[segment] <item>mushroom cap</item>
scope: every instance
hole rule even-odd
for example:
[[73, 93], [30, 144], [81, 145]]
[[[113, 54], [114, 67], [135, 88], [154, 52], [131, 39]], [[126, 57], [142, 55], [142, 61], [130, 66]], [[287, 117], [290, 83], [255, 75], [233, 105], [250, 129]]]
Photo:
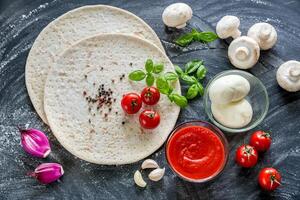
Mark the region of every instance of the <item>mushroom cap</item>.
[[284, 89], [290, 92], [295, 92], [300, 91], [300, 62], [293, 60], [291, 60], [284, 63], [278, 68], [276, 76], [278, 84]]
[[235, 17], [237, 16], [225, 15], [227, 16], [222, 17], [218, 22], [216, 26], [216, 32], [218, 36], [222, 39], [225, 39], [229, 37], [237, 38], [238, 37], [242, 34], [241, 33], [238, 28], [239, 28], [240, 22], [239, 18]]
[[245, 36], [241, 36], [243, 37], [239, 37], [231, 42], [228, 48], [228, 56], [230, 61], [236, 68], [243, 69], [248, 69], [252, 67], [256, 64], [258, 60], [260, 55], [260, 51], [258, 43], [253, 39], [249, 37]]
[[250, 28], [248, 31], [247, 35], [255, 40], [259, 45], [262, 50], [267, 50], [273, 47], [275, 44], [277, 40], [277, 33], [275, 29], [271, 24], [267, 23], [257, 23], [250, 27]]
[[162, 17], [164, 24], [170, 27], [182, 28], [186, 26], [186, 22], [192, 18], [192, 14], [193, 14], [192, 10], [190, 6], [184, 3], [174, 3], [165, 8], [165, 9], [163, 12]]

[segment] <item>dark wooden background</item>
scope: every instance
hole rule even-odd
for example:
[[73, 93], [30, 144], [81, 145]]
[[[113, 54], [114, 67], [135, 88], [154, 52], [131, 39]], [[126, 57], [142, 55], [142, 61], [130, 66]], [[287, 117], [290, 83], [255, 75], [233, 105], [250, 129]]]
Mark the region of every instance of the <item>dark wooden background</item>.
[[[39, 33], [46, 25], [57, 17], [74, 8], [90, 4], [108, 4], [129, 10], [145, 20], [156, 32], [162, 41], [168, 55], [174, 63], [182, 65], [191, 59], [204, 59], [209, 71], [206, 81], [219, 72], [233, 68], [227, 58], [227, 48], [230, 41], [217, 41], [208, 45], [200, 44], [194, 44], [188, 48], [181, 49], [175, 46], [172, 41], [179, 33], [166, 33], [161, 18], [162, 10], [173, 1], [139, 0], [126, 1], [116, 0], [75, 0], [71, 1], [57, 0], [50, 1], [32, 0], [0, 0], [0, 199], [131, 199], [244, 199], [300, 199], [300, 93], [288, 93], [282, 90], [276, 83], [275, 76], [278, 66], [285, 61], [293, 59], [300, 60], [300, 0], [192, 0], [187, 2], [193, 9], [194, 15], [187, 29], [194, 27], [204, 31], [213, 30], [218, 20], [224, 15], [230, 14], [238, 16], [241, 20], [241, 29], [244, 35], [250, 26], [257, 22], [268, 22], [275, 26], [279, 36], [277, 44], [272, 50], [263, 52], [257, 65], [249, 71], [255, 75], [266, 85], [270, 99], [270, 108], [267, 117], [257, 129], [263, 129], [272, 133], [273, 137], [273, 143], [270, 150], [261, 157], [256, 167], [249, 170], [244, 170], [237, 166], [233, 160], [235, 149], [245, 141], [248, 141], [249, 133], [231, 135], [227, 134], [230, 145], [230, 157], [224, 173], [214, 181], [204, 184], [194, 184], [186, 182], [175, 176], [167, 166], [163, 147], [151, 157], [159, 161], [160, 165], [167, 167], [166, 174], [163, 180], [157, 183], [150, 183], [144, 191], [134, 186], [133, 173], [140, 166], [140, 162], [135, 164], [123, 166], [102, 166], [91, 164], [76, 158], [63, 149], [34, 111], [25, 87], [24, 71], [27, 55], [35, 39]], [[50, 136], [53, 151], [47, 159], [35, 159], [24, 153], [20, 145], [20, 137], [15, 124], [28, 124], [32, 127], [44, 130]], [[59, 162], [64, 166], [65, 174], [61, 181], [48, 185], [42, 185], [25, 174], [33, 169], [41, 162]], [[272, 166], [278, 169], [282, 174], [282, 187], [271, 193], [262, 192], [257, 183], [257, 176], [260, 169], [267, 166]], [[178, 123], [189, 120], [196, 119], [208, 120], [203, 108], [202, 99], [198, 98], [190, 103], [189, 107], [181, 111]]]

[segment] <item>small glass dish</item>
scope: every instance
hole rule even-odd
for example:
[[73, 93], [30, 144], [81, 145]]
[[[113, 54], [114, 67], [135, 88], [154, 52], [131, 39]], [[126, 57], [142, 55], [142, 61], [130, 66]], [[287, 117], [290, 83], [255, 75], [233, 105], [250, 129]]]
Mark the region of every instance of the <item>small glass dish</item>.
[[[212, 124], [208, 122], [199, 120], [194, 120], [196, 121], [188, 121], [178, 125], [173, 129], [168, 138], [165, 147], [165, 155], [167, 162], [171, 169], [176, 175], [185, 180], [191, 182], [198, 183], [202, 183], [207, 182], [216, 178], [224, 169], [227, 163], [228, 159], [228, 153], [229, 149], [228, 142], [225, 136], [222, 132], [222, 131]], [[169, 145], [175, 133], [184, 128], [191, 126], [197, 126], [204, 127], [212, 131], [220, 140], [224, 148], [224, 159], [218, 170], [213, 174], [205, 178], [200, 179], [196, 179], [184, 176], [178, 171], [175, 168], [170, 160], [168, 153], [169, 151]]]
[[[227, 70], [216, 75], [214, 78], [210, 80], [205, 89], [204, 96], [204, 105], [205, 111], [211, 121], [217, 126], [224, 131], [228, 132], [233, 133], [245, 132], [254, 128], [261, 123], [267, 114], [269, 106], [269, 100], [267, 91], [265, 87], [261, 81], [257, 78], [251, 74], [247, 72], [239, 70]], [[246, 98], [251, 105], [253, 110], [253, 115], [250, 123], [244, 127], [240, 128], [230, 128], [223, 125], [216, 120], [213, 115], [211, 109], [211, 102], [209, 96], [209, 90], [212, 83], [216, 80], [222, 77], [229, 75], [239, 75], [245, 78], [249, 81], [250, 85], [250, 91], [246, 97]]]

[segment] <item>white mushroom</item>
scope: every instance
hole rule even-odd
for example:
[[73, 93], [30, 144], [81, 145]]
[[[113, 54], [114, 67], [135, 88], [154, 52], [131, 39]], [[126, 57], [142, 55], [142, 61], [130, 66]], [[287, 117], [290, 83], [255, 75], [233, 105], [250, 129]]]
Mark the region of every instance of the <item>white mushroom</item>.
[[258, 60], [260, 55], [260, 51], [258, 43], [253, 39], [249, 37], [245, 36], [243, 36], [237, 38], [231, 42], [228, 48], [228, 56], [231, 63], [236, 67], [242, 69], [248, 69], [252, 67], [256, 64]]
[[277, 40], [277, 33], [275, 29], [271, 24], [267, 23], [256, 23], [249, 29], [247, 35], [255, 40], [259, 45], [262, 50], [267, 50], [273, 47], [275, 44]]
[[284, 63], [278, 68], [276, 76], [278, 84], [284, 89], [290, 92], [295, 92], [300, 91], [300, 62], [293, 60], [291, 60]]
[[175, 27], [178, 29], [182, 28], [186, 26], [186, 22], [192, 18], [192, 14], [193, 14], [192, 10], [190, 6], [184, 3], [174, 3], [165, 8], [162, 15], [162, 19], [165, 25], [169, 27]]
[[236, 16], [232, 16], [229, 15], [222, 17], [219, 21], [216, 26], [216, 32], [219, 37], [219, 38], [224, 39], [231, 37], [235, 39], [241, 35], [241, 33], [239, 29], [240, 21]]
[[219, 78], [212, 83], [209, 89], [209, 96], [211, 101], [216, 104], [227, 104], [236, 101], [238, 101], [246, 97], [250, 90], [250, 85], [249, 81], [245, 78], [239, 75], [229, 75]]
[[214, 117], [219, 123], [227, 127], [232, 128], [241, 128], [245, 126], [250, 123], [253, 115], [253, 112], [251, 104], [245, 99], [236, 102], [234, 102], [227, 104], [216, 104], [212, 103], [211, 106], [211, 110]]

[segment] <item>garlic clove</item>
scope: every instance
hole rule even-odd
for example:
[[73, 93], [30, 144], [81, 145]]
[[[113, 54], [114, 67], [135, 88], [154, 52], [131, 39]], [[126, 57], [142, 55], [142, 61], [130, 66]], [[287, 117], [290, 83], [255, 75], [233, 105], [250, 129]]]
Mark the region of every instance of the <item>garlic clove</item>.
[[150, 172], [148, 176], [150, 180], [154, 181], [158, 181], [161, 180], [165, 173], [165, 168], [157, 168]]
[[141, 166], [142, 169], [154, 168], [158, 168], [159, 167], [156, 161], [155, 161], [151, 159], [148, 159], [144, 160]]
[[56, 163], [43, 163], [41, 164], [29, 175], [37, 179], [40, 183], [44, 184], [48, 184], [53, 182], [59, 179], [64, 173], [63, 167], [60, 164]]
[[135, 184], [139, 186], [140, 187], [146, 187], [147, 184], [144, 180], [142, 176], [142, 175], [138, 169], [134, 174], [134, 180]]
[[44, 133], [36, 129], [23, 129], [19, 128], [19, 130], [21, 134], [21, 144], [24, 150], [31, 155], [37, 157], [44, 158], [48, 156], [51, 151], [51, 150], [48, 138], [47, 137]]

